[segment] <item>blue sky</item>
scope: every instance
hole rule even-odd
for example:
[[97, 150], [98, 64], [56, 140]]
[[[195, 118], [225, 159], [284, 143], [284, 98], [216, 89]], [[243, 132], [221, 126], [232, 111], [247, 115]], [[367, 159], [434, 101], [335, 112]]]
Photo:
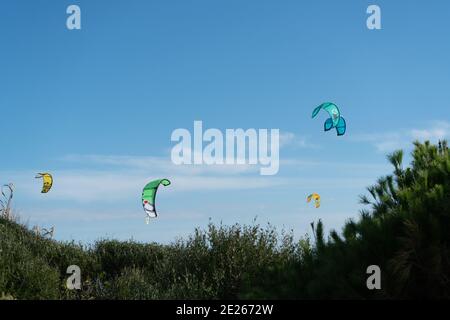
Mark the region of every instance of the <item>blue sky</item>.
[[[449, 36], [450, 3], [446, 1], [242, 1], [105, 1], [13, 1], [0, 3], [0, 106], [1, 132], [0, 183], [13, 182], [16, 186], [14, 209], [28, 225], [55, 226], [57, 239], [89, 242], [106, 237], [166, 243], [207, 225], [208, 221], [230, 223], [251, 223], [256, 216], [261, 225], [269, 222], [280, 228], [292, 229], [298, 237], [309, 231], [309, 223], [321, 218], [328, 228], [340, 228], [346, 219], [359, 215], [358, 195], [379, 176], [390, 173], [385, 155], [399, 147], [409, 151], [412, 140], [448, 138], [450, 134], [448, 111], [450, 77]], [[280, 172], [274, 176], [259, 176], [258, 168], [225, 166], [173, 166], [170, 160], [171, 132], [179, 127], [193, 130], [193, 120], [202, 120], [205, 128], [280, 128], [282, 139]], [[324, 101], [332, 101], [339, 105], [349, 126], [344, 137], [322, 132], [325, 115], [311, 121], [311, 110]], [[146, 225], [139, 197], [143, 186], [151, 178], [169, 177], [173, 184], [158, 193], [159, 218]], [[82, 30], [69, 31], [66, 27], [66, 8], [71, 4], [80, 5], [82, 14]], [[382, 15], [382, 30], [369, 31], [366, 26], [368, 4], [379, 4]], [[55, 178], [54, 189], [47, 195], [40, 194], [40, 182], [34, 178], [35, 172], [51, 171]], [[322, 206], [317, 210], [304, 199], [313, 191], [322, 194]]]

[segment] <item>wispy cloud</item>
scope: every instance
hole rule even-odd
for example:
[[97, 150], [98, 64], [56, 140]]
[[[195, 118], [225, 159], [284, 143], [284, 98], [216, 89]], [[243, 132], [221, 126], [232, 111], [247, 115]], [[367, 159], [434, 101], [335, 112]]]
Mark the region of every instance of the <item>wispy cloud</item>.
[[441, 121], [442, 122], [437, 122], [432, 128], [428, 129], [416, 130], [418, 129], [413, 129], [410, 133], [413, 138], [417, 140], [428, 140], [433, 141], [445, 139], [449, 137], [450, 137], [450, 123]]
[[432, 124], [429, 128], [423, 129], [418, 129], [402, 130], [395, 132], [378, 133], [354, 135], [350, 137], [350, 140], [357, 142], [366, 142], [372, 144], [378, 152], [384, 153], [393, 151], [397, 149], [406, 149], [411, 147], [411, 142], [417, 140], [422, 142], [426, 140], [433, 142], [437, 142], [438, 140], [447, 139], [450, 137], [450, 122], [440, 121]]
[[305, 159], [285, 159], [280, 161], [282, 166], [295, 167], [308, 168], [308, 170], [312, 167], [332, 168], [341, 170], [350, 170], [353, 172], [356, 170], [371, 170], [384, 171], [391, 168], [388, 164], [365, 163], [347, 162], [336, 162], [319, 160]]
[[[51, 192], [45, 195], [45, 199], [60, 202], [74, 201], [78, 203], [101, 203], [109, 206], [122, 201], [135, 198], [142, 192], [142, 186], [152, 179], [165, 178], [171, 179], [172, 184], [164, 193], [181, 192], [186, 193], [202, 191], [202, 192], [233, 191], [271, 188], [281, 186], [305, 185], [326, 188], [336, 185], [354, 187], [356, 182], [360, 185], [367, 183], [366, 176], [367, 170], [373, 170], [382, 173], [389, 169], [387, 165], [352, 163], [335, 163], [327, 161], [302, 159], [284, 159], [281, 164], [287, 168], [289, 175], [271, 176], [260, 176], [257, 171], [250, 168], [237, 168], [225, 165], [208, 166], [174, 165], [168, 159], [155, 157], [110, 155], [69, 155], [61, 158], [63, 164], [77, 164], [77, 169], [63, 169], [51, 171], [55, 177], [54, 186]], [[41, 183], [32, 177], [37, 170], [29, 170], [18, 172], [2, 172], [3, 176], [8, 176], [16, 185], [18, 193], [34, 200], [43, 198], [40, 193]], [[297, 168], [306, 169], [323, 166], [329, 169], [338, 168], [353, 173], [353, 178], [343, 179], [339, 177], [324, 179], [316, 176], [312, 179], [300, 176], [294, 177], [290, 174], [291, 170], [298, 172]], [[355, 176], [356, 171], [362, 174]]]
[[294, 133], [290, 132], [280, 132], [280, 148], [288, 148], [286, 147], [295, 148], [318, 148], [318, 146], [308, 142], [308, 138], [304, 136], [300, 136]]
[[408, 138], [407, 132], [402, 133], [381, 133], [367, 134], [353, 135], [350, 139], [351, 141], [369, 143], [375, 147], [378, 152], [383, 153], [406, 147], [411, 142]]
[[[222, 173], [217, 174], [213, 171], [199, 170], [199, 174], [195, 174], [189, 169], [185, 173], [183, 170], [167, 171], [165, 167], [160, 168], [154, 167], [150, 170], [143, 169], [139, 166], [135, 167], [120, 166], [116, 168], [104, 169], [91, 168], [85, 163], [85, 167], [75, 170], [59, 170], [51, 171], [55, 179], [52, 191], [45, 195], [46, 199], [54, 201], [99, 202], [109, 205], [128, 199], [132, 199], [141, 193], [143, 185], [154, 179], [165, 178], [171, 179], [172, 185], [164, 192], [187, 192], [260, 189], [280, 185], [285, 185], [289, 183], [289, 178], [261, 176], [257, 174], [249, 176], [245, 173], [239, 174], [233, 173], [226, 176]], [[41, 183], [33, 178], [35, 170], [1, 173], [15, 183], [18, 196], [26, 194], [29, 199], [39, 199], [43, 197], [40, 193]], [[87, 157], [94, 160], [97, 165], [99, 157]], [[138, 159], [135, 163], [139, 163], [143, 159]], [[112, 157], [104, 157], [109, 161]]]
[[[341, 189], [365, 188], [372, 181], [366, 172], [385, 172], [386, 166], [363, 163], [337, 163], [323, 159], [286, 158], [281, 160], [281, 166], [285, 168], [284, 172], [276, 176], [260, 176], [258, 165], [176, 165], [171, 162], [169, 153], [160, 157], [136, 155], [95, 155], [71, 154], [59, 158], [60, 169], [51, 170], [55, 178], [53, 191], [45, 195], [40, 194], [41, 182], [33, 178], [37, 170], [29, 170], [17, 172], [0, 172], [4, 176], [14, 182], [17, 188], [17, 202], [25, 217], [33, 217], [48, 223], [59, 220], [70, 221], [95, 221], [100, 222], [104, 220], [120, 221], [142, 217], [139, 197], [145, 184], [152, 179], [171, 178], [172, 184], [159, 196], [174, 199], [185, 193], [201, 201], [208, 202], [204, 197], [209, 192], [238, 194], [242, 191], [253, 190], [258, 194], [272, 188], [280, 188], [301, 190], [305, 188], [319, 190], [330, 190], [337, 186]], [[193, 212], [193, 208], [184, 210], [182, 203], [170, 203], [169, 207], [164, 212], [164, 218], [176, 220], [192, 220], [204, 218], [201, 212]], [[301, 137], [285, 131], [280, 138], [280, 147], [301, 148], [314, 148], [305, 137]], [[314, 169], [319, 166], [323, 166], [332, 173], [336, 167], [340, 174], [336, 176], [323, 177], [313, 175]], [[213, 211], [219, 215], [228, 210], [232, 203]], [[361, 139], [377, 142], [374, 137], [366, 136]], [[435, 136], [439, 131], [429, 131]], [[421, 131], [414, 134], [428, 135]]]
[[114, 168], [117, 170], [157, 172], [165, 174], [198, 175], [206, 175], [210, 174], [227, 175], [250, 173], [258, 172], [259, 165], [240, 164], [210, 165], [175, 165], [170, 160], [170, 156], [164, 157], [135, 156], [113, 155], [79, 155], [74, 154], [61, 157], [61, 161], [76, 163], [85, 167], [107, 168], [108, 169]]
[[[120, 221], [132, 219], [143, 219], [144, 215], [137, 204], [136, 205], [136, 210], [125, 209], [123, 208], [88, 209], [84, 207], [60, 208], [54, 208], [42, 210], [40, 209], [26, 210], [32, 212], [33, 212], [33, 218], [29, 220], [33, 223], [36, 222], [45, 222], [49, 221], [54, 222], [58, 222], [71, 221], [79, 223], [85, 222]], [[198, 212], [192, 212], [184, 210], [169, 210], [164, 212], [163, 220], [193, 220], [205, 218], [205, 215]]]
[[152, 168], [165, 169], [170, 169], [170, 163], [165, 159], [157, 157], [143, 156], [115, 155], [88, 155], [72, 154], [70, 155], [66, 155], [61, 158], [62, 161], [80, 163], [78, 164], [104, 165], [139, 168], [144, 169]]

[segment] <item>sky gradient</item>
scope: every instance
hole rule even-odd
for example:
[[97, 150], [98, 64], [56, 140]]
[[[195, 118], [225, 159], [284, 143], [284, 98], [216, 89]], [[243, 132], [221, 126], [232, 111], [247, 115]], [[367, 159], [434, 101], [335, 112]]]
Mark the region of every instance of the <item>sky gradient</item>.
[[[217, 223], [251, 223], [257, 215], [257, 222], [291, 230], [298, 236], [310, 231], [310, 222], [322, 219], [326, 227], [339, 229], [348, 218], [356, 218], [361, 207], [357, 197], [380, 176], [392, 172], [385, 155], [401, 147], [408, 152], [414, 139], [436, 141], [450, 136], [448, 105], [450, 98], [450, 50], [449, 33], [450, 3], [446, 1], [285, 1], [121, 1], [92, 0], [88, 1], [4, 1], [0, 4], [0, 106], [1, 132], [0, 183], [15, 183], [14, 209], [28, 225], [55, 226], [55, 239], [89, 242], [106, 237], [166, 243], [189, 234], [197, 227], [205, 227], [210, 219]], [[193, 130], [194, 120], [202, 120], [205, 128], [232, 129], [236, 128], [281, 129], [280, 170], [276, 176], [259, 176], [259, 166], [174, 166], [170, 161], [171, 133], [178, 128]], [[311, 120], [311, 111], [324, 101], [335, 101], [347, 121], [347, 135], [338, 138], [334, 131], [323, 133], [324, 113]], [[146, 226], [140, 196], [143, 186], [152, 178], [170, 178], [173, 184], [158, 192], [158, 217]], [[71, 4], [80, 5], [82, 14], [82, 29], [70, 31], [66, 28], [66, 8]], [[368, 30], [366, 8], [371, 4], [380, 5], [382, 12], [382, 30]], [[53, 189], [46, 195], [40, 194], [41, 182], [34, 178], [35, 172], [51, 171], [55, 180]], [[314, 191], [323, 196], [320, 209], [306, 203], [306, 196]]]

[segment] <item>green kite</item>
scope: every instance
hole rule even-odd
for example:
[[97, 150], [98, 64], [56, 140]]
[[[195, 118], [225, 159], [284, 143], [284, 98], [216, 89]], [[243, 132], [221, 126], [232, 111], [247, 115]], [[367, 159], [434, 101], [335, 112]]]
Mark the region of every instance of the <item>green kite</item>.
[[157, 216], [155, 201], [158, 188], [160, 185], [167, 186], [172, 183], [167, 179], [157, 179], [159, 180], [154, 180], [148, 183], [144, 188], [142, 194], [142, 202], [144, 210], [147, 215], [146, 220], [148, 224], [150, 218], [156, 218]]

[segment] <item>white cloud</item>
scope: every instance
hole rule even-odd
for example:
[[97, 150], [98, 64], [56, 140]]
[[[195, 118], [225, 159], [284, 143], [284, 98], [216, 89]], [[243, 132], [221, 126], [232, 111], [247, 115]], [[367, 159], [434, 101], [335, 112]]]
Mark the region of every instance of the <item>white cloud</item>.
[[166, 174], [196, 175], [209, 174], [216, 174], [223, 175], [238, 174], [258, 172], [260, 165], [238, 164], [212, 165], [176, 165], [171, 162], [169, 155], [167, 158], [159, 157], [137, 156], [105, 155], [69, 155], [61, 158], [61, 160], [80, 164], [91, 167], [94, 166], [100, 166], [102, 167], [109, 166], [121, 169], [139, 171], [156, 172]]
[[313, 145], [307, 142], [307, 138], [303, 136], [299, 136], [291, 132], [281, 132], [279, 137], [280, 139], [279, 144], [280, 148], [292, 147], [295, 148], [317, 148], [318, 146]]
[[[82, 161], [82, 169], [77, 170], [69, 169], [52, 171], [54, 178], [54, 185], [50, 193], [44, 195], [40, 194], [41, 182], [33, 178], [36, 170], [17, 172], [2, 172], [2, 176], [8, 177], [16, 185], [16, 197], [36, 201], [42, 201], [43, 205], [50, 202], [74, 202], [70, 205], [81, 203], [97, 203], [109, 206], [133, 199], [138, 203], [142, 187], [150, 180], [161, 178], [167, 178], [172, 181], [172, 185], [164, 190], [166, 194], [181, 192], [186, 193], [202, 191], [211, 192], [232, 190], [233, 191], [271, 188], [281, 186], [294, 186], [302, 185], [320, 188], [329, 188], [339, 184], [343, 188], [352, 188], [356, 185], [365, 185], [369, 182], [363, 177], [356, 179], [356, 177], [346, 179], [336, 178], [322, 179], [318, 177], [312, 179], [297, 177], [260, 176], [259, 174], [249, 175], [247, 171], [236, 172], [226, 175], [217, 168], [209, 170], [202, 168], [195, 169], [190, 166], [177, 166], [165, 163], [163, 159], [142, 157], [120, 156], [77, 156], [63, 157], [66, 159]], [[311, 167], [320, 166], [333, 167], [354, 172], [359, 169], [364, 172], [368, 169], [383, 172], [387, 165], [376, 165], [352, 163], [337, 163], [307, 160], [287, 159], [281, 164], [293, 167]], [[113, 168], [104, 168], [105, 163], [114, 163]], [[100, 168], [90, 168], [91, 164], [100, 165]], [[146, 159], [149, 161], [147, 169]], [[173, 166], [177, 170], [172, 170]]]
[[316, 160], [287, 159], [285, 159], [280, 162], [282, 166], [286, 166], [299, 167], [303, 168], [308, 167], [316, 167], [333, 168], [341, 170], [351, 170], [353, 173], [356, 170], [379, 170], [377, 171], [389, 169], [391, 167], [387, 164], [363, 163], [349, 162], [335, 162]]
[[450, 135], [450, 123], [444, 122], [437, 122], [433, 127], [429, 129], [419, 130], [415, 129], [411, 130], [411, 136], [415, 139], [423, 141], [424, 140], [428, 140], [432, 141], [441, 140], [448, 138]]
[[83, 155], [74, 154], [70, 155], [67, 155], [61, 158], [61, 160], [69, 162], [74, 162], [84, 164], [110, 165], [115, 166], [130, 167], [144, 169], [153, 168], [164, 169], [168, 169], [170, 166], [170, 162], [162, 158], [145, 156], [102, 155]]
[[382, 140], [374, 143], [376, 148], [378, 152], [384, 153], [389, 152], [407, 147], [410, 142], [405, 140], [399, 139], [391, 139], [388, 137], [384, 139], [380, 139]]
[[[79, 222], [88, 222], [117, 221], [133, 219], [141, 219], [144, 223], [145, 214], [143, 210], [137, 205], [134, 210], [121, 208], [89, 209], [81, 206], [68, 208], [63, 207], [47, 209], [24, 208], [21, 214], [21, 218], [31, 222], [28, 224], [43, 224], [50, 221], [53, 222], [64, 222], [68, 221]], [[205, 218], [205, 215], [197, 212], [188, 212], [185, 210], [169, 210], [164, 212], [164, 214], [161, 218], [165, 220], [195, 220]]]
[[369, 134], [354, 135], [350, 137], [351, 140], [357, 142], [367, 142], [372, 144], [378, 152], [385, 153], [394, 151], [398, 149], [408, 149], [412, 146], [412, 142], [416, 140], [422, 142], [428, 140], [435, 143], [439, 140], [450, 138], [450, 122], [434, 122], [431, 127], [426, 129], [417, 129], [401, 130], [397, 132], [393, 132]]
[[289, 184], [289, 179], [284, 178], [261, 176], [257, 174], [253, 176], [239, 175], [232, 175], [228, 176], [213, 174], [203, 172], [197, 175], [177, 172], [169, 174], [162, 170], [152, 170], [150, 174], [145, 170], [122, 168], [107, 170], [101, 169], [59, 170], [52, 171], [54, 178], [54, 184], [50, 193], [44, 195], [40, 194], [41, 182], [34, 179], [34, 171], [1, 173], [15, 183], [16, 195], [36, 200], [46, 199], [50, 201], [100, 202], [106, 205], [116, 203], [128, 199], [138, 199], [144, 185], [153, 179], [166, 178], [170, 179], [172, 183], [165, 192], [184, 192], [257, 189], [266, 188], [272, 186]]

